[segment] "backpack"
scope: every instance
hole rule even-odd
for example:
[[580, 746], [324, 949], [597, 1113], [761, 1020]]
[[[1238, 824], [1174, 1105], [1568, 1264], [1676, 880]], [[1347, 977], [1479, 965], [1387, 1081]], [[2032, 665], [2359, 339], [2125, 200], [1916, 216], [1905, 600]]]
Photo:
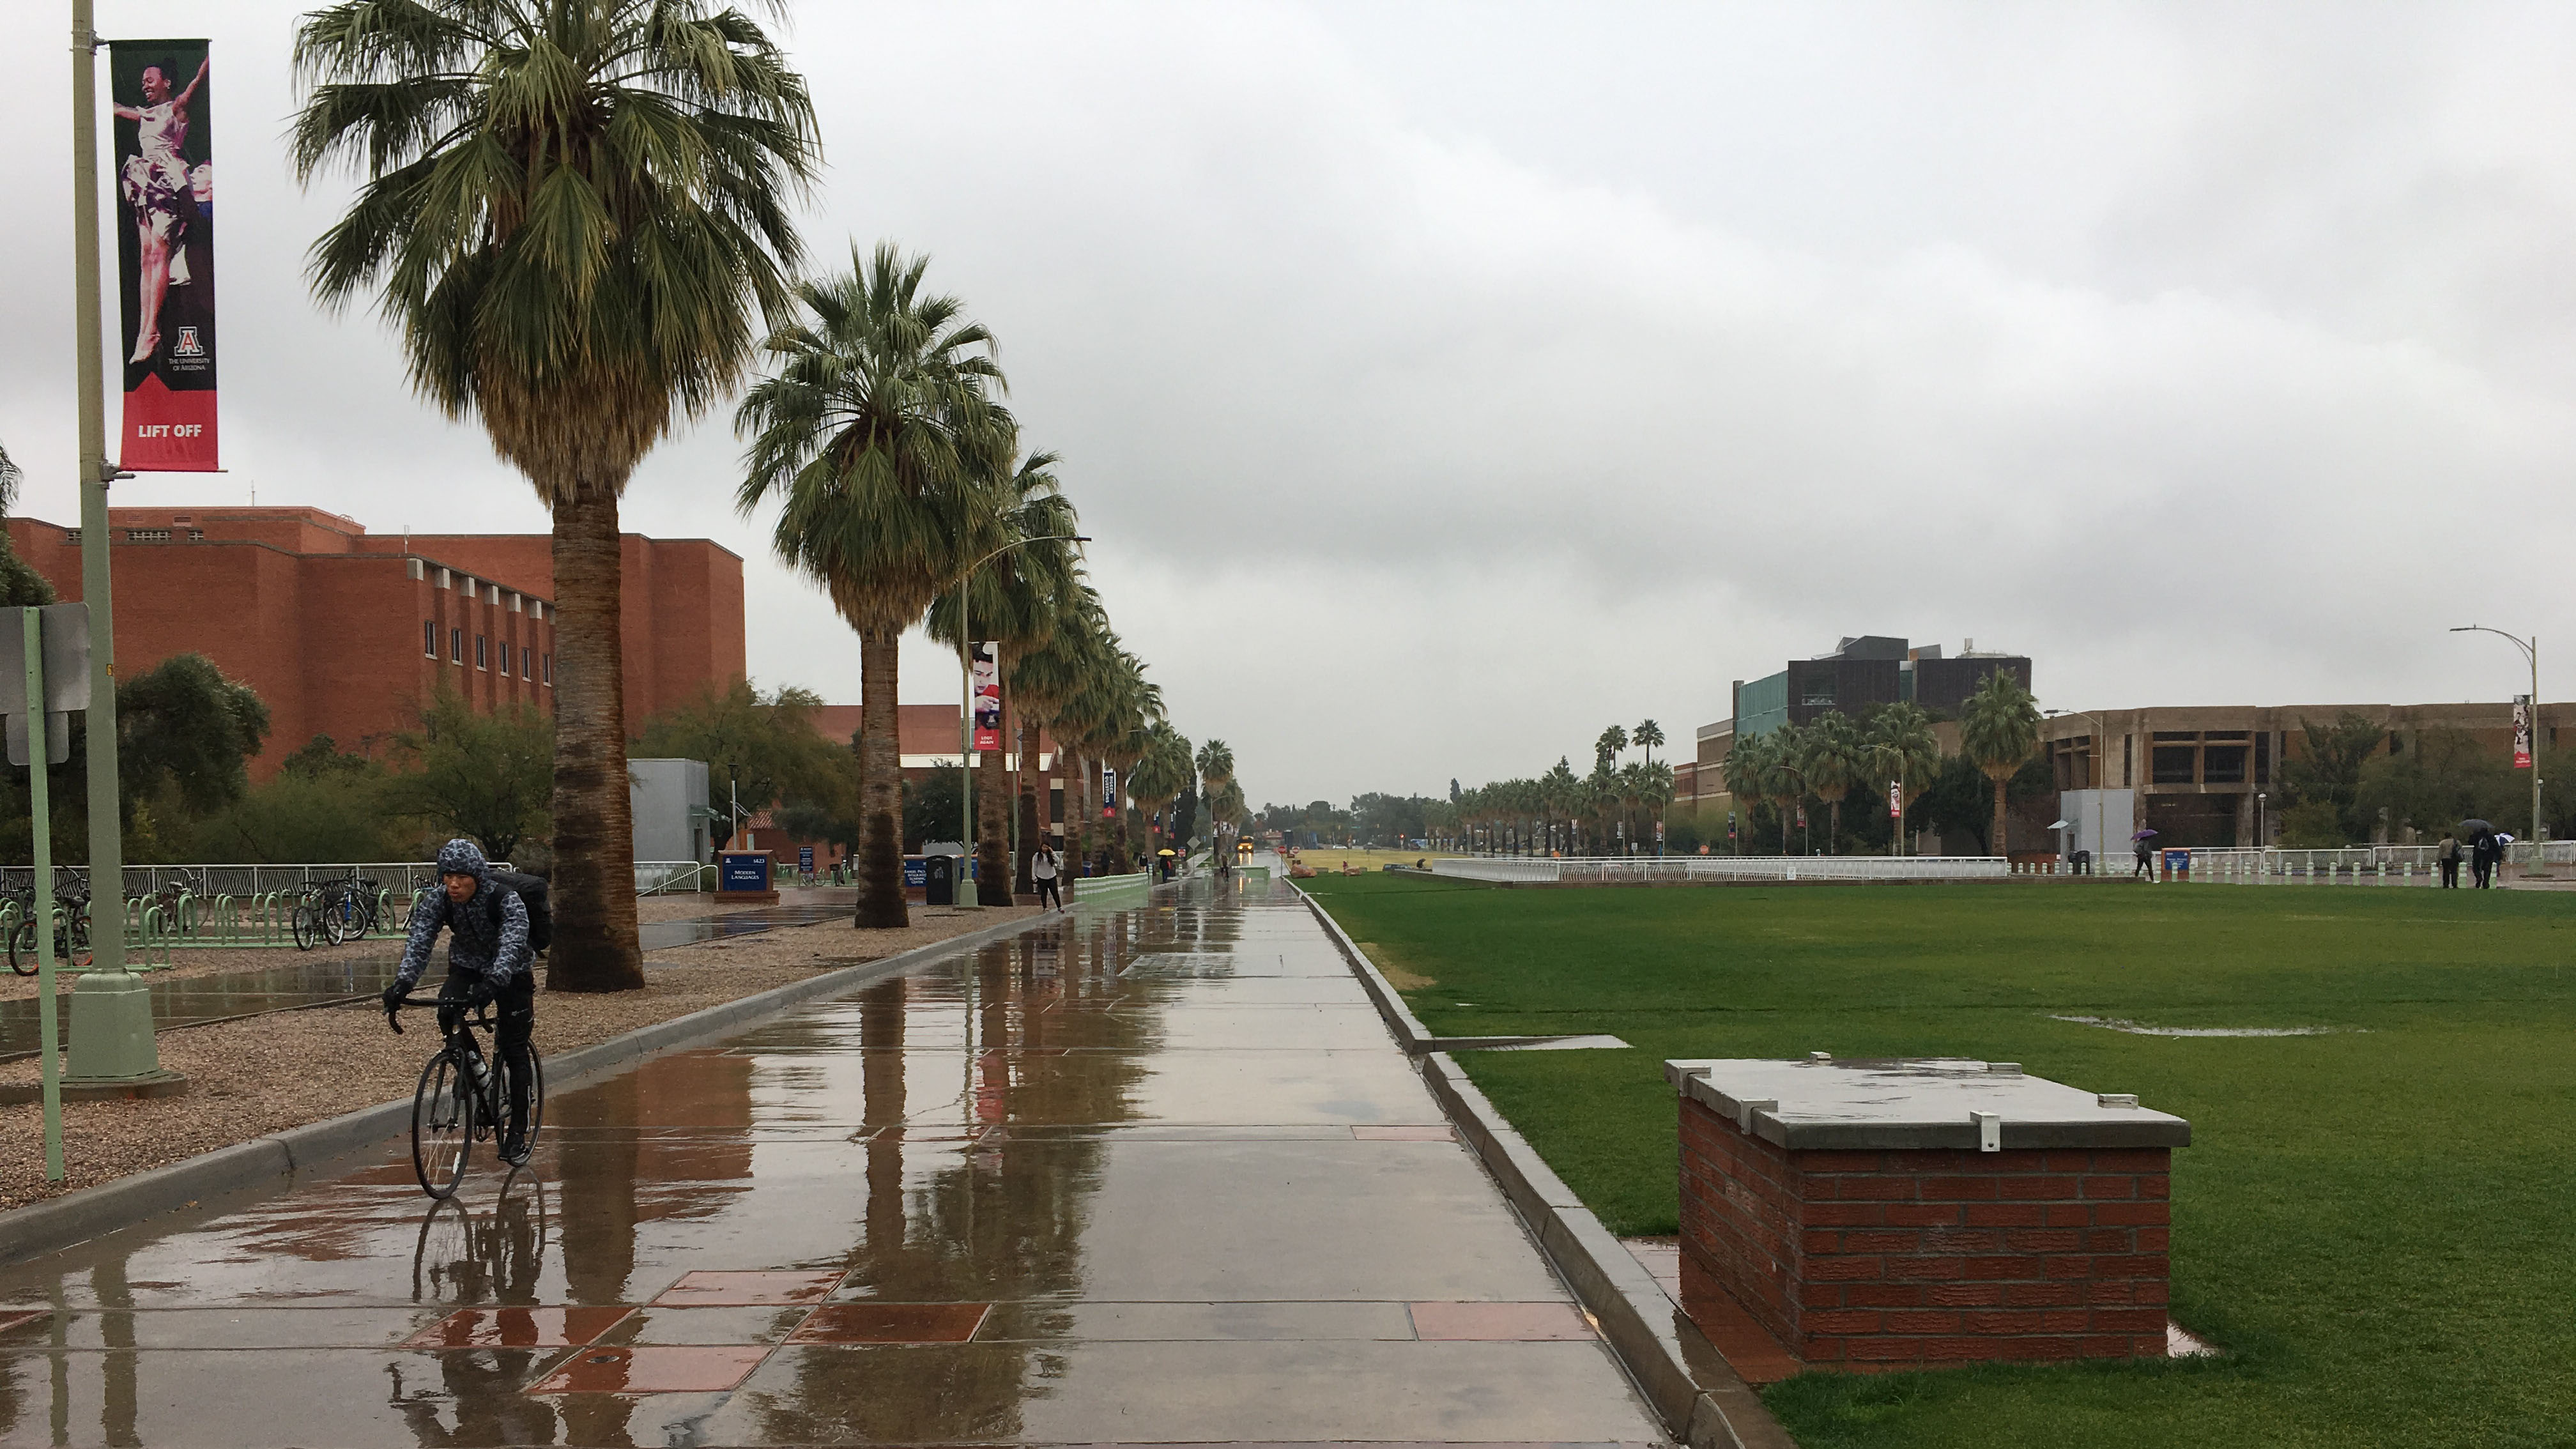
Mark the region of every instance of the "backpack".
[[[548, 882], [542, 877], [519, 871], [492, 869], [487, 874], [491, 882], [517, 894], [526, 908], [529, 924], [529, 945], [532, 953], [543, 953], [549, 948], [551, 940], [551, 914]], [[502, 905], [496, 892], [489, 905], [497, 937], [502, 917]]]

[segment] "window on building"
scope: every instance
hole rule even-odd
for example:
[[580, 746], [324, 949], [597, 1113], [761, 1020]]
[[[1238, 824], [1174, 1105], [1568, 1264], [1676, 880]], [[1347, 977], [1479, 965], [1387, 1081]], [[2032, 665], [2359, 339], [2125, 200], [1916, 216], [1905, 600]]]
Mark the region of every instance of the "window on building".
[[81, 542], [81, 531], [77, 529], [65, 530], [64, 541], [69, 546], [78, 546]]
[[462, 664], [464, 659], [462, 628], [450, 628], [450, 656], [453, 663]]
[[2249, 746], [2242, 744], [2213, 744], [2204, 747], [2202, 767], [2203, 782], [2213, 784], [2240, 784], [2246, 782]]
[[488, 668], [487, 659], [487, 636], [478, 634], [475, 638], [475, 667], [479, 670]]
[[167, 542], [172, 540], [172, 531], [168, 529], [128, 529], [127, 534], [128, 542]]
[[546, 653], [541, 658], [542, 671], [542, 683], [551, 687], [552, 677], [552, 657], [550, 653]]
[[533, 652], [531, 648], [523, 646], [519, 649], [520, 663], [520, 674], [523, 679], [534, 678]]
[[438, 656], [437, 641], [437, 627], [434, 620], [425, 620], [424, 625], [424, 648], [425, 656], [434, 660]]
[[188, 534], [188, 538], [192, 541], [202, 541], [206, 536], [203, 530], [199, 529], [191, 529]]
[[2255, 734], [2254, 739], [2254, 783], [2269, 784], [2272, 735], [2268, 730]]
[[2196, 749], [2190, 746], [2158, 745], [2153, 747], [2151, 758], [2152, 784], [2195, 784], [2194, 772]]
[[2198, 733], [2193, 731], [2158, 731], [2153, 733], [2153, 739], [2157, 742], [2182, 742], [2195, 741], [2199, 739]]

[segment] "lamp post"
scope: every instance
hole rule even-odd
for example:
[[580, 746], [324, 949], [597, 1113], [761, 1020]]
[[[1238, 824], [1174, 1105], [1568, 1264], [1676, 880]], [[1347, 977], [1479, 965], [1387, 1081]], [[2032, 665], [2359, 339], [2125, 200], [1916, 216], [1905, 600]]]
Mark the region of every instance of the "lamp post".
[[961, 837], [966, 852], [961, 862], [955, 900], [959, 907], [973, 907], [981, 905], [972, 872], [974, 853], [973, 792], [970, 762], [972, 738], [972, 685], [971, 664], [972, 632], [969, 626], [970, 585], [973, 572], [1001, 554], [1028, 544], [1052, 541], [1090, 542], [1089, 536], [1069, 535], [1022, 538], [990, 551], [960, 574], [957, 587], [959, 603], [959, 651], [961, 667]]
[[2085, 718], [2095, 725], [2095, 744], [2090, 772], [2096, 780], [2091, 793], [2095, 795], [2096, 830], [2093, 843], [2095, 874], [2099, 873], [2098, 868], [2104, 845], [2104, 808], [2103, 795], [2107, 778], [2107, 728], [2100, 719], [2089, 712], [2053, 709], [2044, 712], [2048, 717], [2073, 716]]
[[2531, 685], [2526, 716], [2526, 726], [2530, 733], [2531, 775], [2531, 839], [2537, 852], [2541, 838], [2541, 795], [2542, 783], [2537, 764], [2539, 737], [2537, 653], [2537, 636], [2520, 637], [2498, 629], [2474, 625], [2453, 627], [2449, 632], [2486, 632], [2506, 638], [2525, 654], [2530, 670]]

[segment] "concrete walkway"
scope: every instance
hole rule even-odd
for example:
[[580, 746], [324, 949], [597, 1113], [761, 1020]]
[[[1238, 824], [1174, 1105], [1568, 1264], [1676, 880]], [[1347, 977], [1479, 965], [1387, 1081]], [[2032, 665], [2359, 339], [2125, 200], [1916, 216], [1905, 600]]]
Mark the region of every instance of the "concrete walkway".
[[403, 1156], [218, 1217], [167, 1220], [0, 1273], [0, 1440], [71, 1445], [681, 1445], [1316, 1442], [1663, 1443], [1658, 1426], [1391, 1042], [1337, 953], [1284, 883], [1189, 883], [1180, 900], [1082, 912], [1012, 942], [789, 1015], [720, 1047], [671, 1055], [554, 1101], [534, 1167], [507, 1184], [484, 1156], [459, 1203], [431, 1212]]

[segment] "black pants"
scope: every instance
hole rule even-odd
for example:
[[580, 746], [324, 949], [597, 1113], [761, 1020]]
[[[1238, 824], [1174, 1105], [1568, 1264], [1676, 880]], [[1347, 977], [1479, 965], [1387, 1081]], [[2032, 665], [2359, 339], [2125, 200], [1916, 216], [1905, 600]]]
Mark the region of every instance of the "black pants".
[[[517, 1139], [527, 1121], [530, 1083], [533, 1074], [529, 1048], [533, 1026], [535, 984], [532, 971], [522, 971], [495, 999], [492, 1012], [496, 1018], [495, 1049], [507, 1071], [510, 1119], [503, 1139]], [[462, 1028], [468, 994], [475, 978], [452, 970], [441, 986], [439, 1022], [443, 1036], [452, 1040]]]
[[2137, 853], [2134, 858], [2133, 879], [2140, 875], [2144, 875], [2152, 880], [2156, 878], [2156, 869], [2151, 855], [2144, 853]]
[[2482, 855], [2473, 862], [2473, 873], [2475, 889], [2489, 889], [2495, 864], [2488, 858]]
[[2460, 862], [2456, 859], [2444, 859], [2440, 861], [2441, 887], [2455, 889], [2459, 886], [2459, 868]]
[[1056, 877], [1043, 877], [1035, 879], [1036, 890], [1042, 909], [1050, 904], [1058, 908], [1062, 908], [1062, 901], [1059, 883]]

